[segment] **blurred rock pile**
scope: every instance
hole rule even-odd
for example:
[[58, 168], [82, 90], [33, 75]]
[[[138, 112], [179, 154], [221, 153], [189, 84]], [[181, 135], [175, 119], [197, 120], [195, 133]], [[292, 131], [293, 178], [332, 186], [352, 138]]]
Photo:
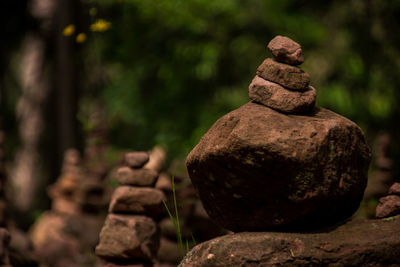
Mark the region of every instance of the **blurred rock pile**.
[[92, 251], [98, 240], [98, 234], [101, 228], [103, 217], [101, 211], [106, 205], [108, 201], [107, 188], [94, 178], [90, 178], [85, 172], [82, 167], [81, 159], [78, 151], [74, 149], [70, 149], [65, 152], [61, 175], [53, 185], [48, 187], [48, 194], [52, 201], [52, 206], [51, 210], [45, 212], [39, 217], [31, 228], [30, 233], [35, 250], [41, 262], [50, 266], [91, 266], [96, 261]]

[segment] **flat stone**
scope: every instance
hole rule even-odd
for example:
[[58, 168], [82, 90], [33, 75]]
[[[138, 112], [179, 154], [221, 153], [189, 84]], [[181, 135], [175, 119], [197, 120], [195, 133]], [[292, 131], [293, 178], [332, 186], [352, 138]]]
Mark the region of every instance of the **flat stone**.
[[389, 189], [388, 195], [389, 194], [390, 195], [400, 195], [400, 183], [393, 183]]
[[165, 208], [162, 201], [166, 201], [166, 197], [162, 191], [158, 189], [150, 188], [137, 187], [125, 186], [121, 186], [116, 188], [112, 196], [109, 208], [109, 213], [122, 213], [143, 214], [153, 218], [157, 219], [164, 215], [165, 215]]
[[319, 233], [290, 233], [268, 232], [245, 232], [222, 236], [197, 245], [189, 252], [179, 266], [184, 267], [233, 266], [287, 266], [291, 267], [298, 266], [373, 266], [382, 267], [399, 265], [400, 249], [400, 217], [396, 216], [385, 220], [359, 220], [351, 221], [335, 229], [329, 229]]
[[134, 168], [140, 168], [144, 166], [149, 160], [149, 154], [146, 152], [130, 152], [125, 154], [125, 161], [129, 167]]
[[283, 87], [276, 83], [271, 82], [257, 76], [256, 75], [249, 86], [249, 98], [256, 102], [264, 105], [280, 112], [287, 113], [306, 113], [310, 111], [314, 108], [316, 99], [316, 91], [311, 85], [304, 91], [295, 91], [289, 90]]
[[304, 58], [302, 54], [302, 50], [300, 45], [287, 37], [281, 36], [277, 36], [271, 40], [268, 45], [268, 48], [271, 52], [276, 60], [280, 62], [292, 65], [298, 65], [304, 63]]
[[388, 195], [388, 196], [380, 198], [378, 206], [376, 208], [376, 217], [378, 218], [382, 218], [389, 217], [400, 214], [400, 196], [396, 195]]
[[257, 68], [257, 75], [269, 81], [277, 83], [284, 87], [288, 89], [295, 90], [299, 90], [299, 91], [308, 89], [310, 83], [310, 79], [309, 75], [299, 68], [297, 67], [277, 62], [270, 58], [268, 58]]
[[156, 182], [158, 175], [159, 174], [155, 171], [150, 169], [133, 169], [129, 167], [122, 167], [118, 169], [117, 174], [117, 180], [119, 184], [124, 185], [146, 186], [153, 186]]
[[150, 218], [145, 216], [131, 215], [123, 215], [109, 214], [106, 219], [103, 227], [100, 233], [100, 239], [95, 251], [97, 256], [107, 260], [116, 260], [137, 259], [150, 260], [156, 257], [159, 246], [159, 231], [155, 222]]
[[353, 122], [329, 110], [316, 107], [312, 114], [304, 115], [285, 115], [262, 105], [250, 102], [220, 118], [201, 139], [197, 145], [188, 155], [186, 163], [191, 180], [199, 195], [205, 209], [213, 221], [224, 228], [234, 231], [261, 231], [269, 229], [279, 229], [316, 228], [341, 221], [352, 215], [358, 208], [367, 183], [367, 175], [371, 154], [361, 129]]

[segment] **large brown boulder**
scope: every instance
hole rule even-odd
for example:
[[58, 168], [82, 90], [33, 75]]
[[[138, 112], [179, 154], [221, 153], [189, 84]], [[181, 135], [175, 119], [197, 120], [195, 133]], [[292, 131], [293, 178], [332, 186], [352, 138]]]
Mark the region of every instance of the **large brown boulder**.
[[315, 227], [340, 221], [350, 216], [359, 206], [367, 181], [367, 171], [371, 156], [362, 131], [355, 123], [331, 111], [317, 107], [310, 115], [286, 115], [259, 104], [250, 102], [220, 118], [202, 138], [198, 144], [187, 157], [187, 167], [193, 184], [197, 190], [207, 212], [216, 223], [232, 231], [257, 231], [280, 227], [293, 228]]
[[247, 232], [219, 237], [200, 244], [195, 247], [187, 254], [179, 267], [205, 267], [212, 266], [216, 267], [235, 266], [375, 266], [399, 266], [400, 252], [400, 216], [379, 220], [368, 220], [352, 221], [328, 232], [312, 233], [287, 233], [265, 232], [253, 233]]

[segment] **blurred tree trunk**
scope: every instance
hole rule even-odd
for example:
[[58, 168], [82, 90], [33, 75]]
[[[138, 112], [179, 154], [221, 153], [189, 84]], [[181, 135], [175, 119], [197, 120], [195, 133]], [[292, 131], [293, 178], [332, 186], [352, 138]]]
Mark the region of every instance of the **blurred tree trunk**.
[[77, 78], [76, 53], [75, 54], [76, 45], [74, 35], [70, 36], [65, 36], [61, 34], [66, 26], [71, 24], [76, 26], [76, 12], [79, 2], [78, 0], [57, 0], [57, 7], [57, 60], [56, 91], [57, 114], [58, 146], [58, 157], [61, 163], [64, 151], [69, 148], [77, 148], [78, 144], [77, 121], [77, 105], [78, 101], [77, 94]]
[[[80, 0], [32, 0], [31, 7], [32, 17], [36, 20], [38, 27], [32, 29], [25, 38], [22, 55], [21, 73], [22, 93], [17, 106], [17, 114], [19, 121], [19, 132], [21, 140], [21, 146], [16, 154], [15, 163], [11, 176], [16, 196], [14, 200], [15, 208], [21, 212], [27, 212], [33, 207], [38, 187], [47, 179], [39, 179], [38, 174], [40, 164], [39, 157], [39, 144], [44, 129], [55, 133], [45, 133], [53, 139], [54, 147], [45, 148], [49, 156], [49, 162], [56, 166], [45, 166], [53, 176], [52, 168], [60, 166], [64, 151], [69, 148], [76, 148], [78, 143], [77, 132], [77, 79], [75, 49], [75, 34], [67, 35], [62, 34], [65, 27], [71, 24], [75, 25], [75, 14]], [[44, 116], [44, 107], [47, 101], [52, 107], [50, 116]], [[49, 61], [49, 55], [52, 52], [56, 54], [54, 63]], [[51, 37], [55, 37], [55, 46], [51, 42]], [[56, 51], [51, 51], [54, 46]]]
[[35, 193], [37, 188], [39, 155], [38, 152], [39, 143], [44, 124], [43, 115], [43, 106], [47, 98], [50, 88], [50, 79], [47, 67], [47, 51], [54, 15], [54, 0], [33, 0], [29, 10], [37, 27], [33, 26], [27, 34], [23, 43], [21, 59], [20, 75], [22, 94], [18, 101], [16, 111], [19, 124], [19, 133], [21, 141], [21, 146], [17, 151], [15, 157], [15, 163], [10, 174], [10, 178], [14, 191], [12, 203], [19, 212], [26, 212], [30, 210], [35, 199]]

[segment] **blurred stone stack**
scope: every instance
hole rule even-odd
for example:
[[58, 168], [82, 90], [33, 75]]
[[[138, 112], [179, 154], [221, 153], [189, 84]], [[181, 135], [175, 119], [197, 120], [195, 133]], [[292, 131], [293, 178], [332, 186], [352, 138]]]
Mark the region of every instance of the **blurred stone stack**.
[[[44, 212], [36, 221], [30, 230], [31, 239], [36, 253], [40, 259], [41, 263], [51, 266], [82, 266], [82, 261], [87, 261], [94, 260], [93, 249], [98, 240], [98, 234], [101, 228], [103, 219], [102, 215], [91, 213], [86, 213], [84, 207], [90, 194], [84, 194], [97, 189], [98, 185], [93, 186], [87, 178], [82, 166], [80, 154], [76, 149], [70, 149], [65, 152], [61, 174], [55, 183], [48, 188], [48, 194], [52, 202], [51, 210]], [[100, 206], [109, 201], [103, 199], [96, 205]]]
[[309, 75], [294, 65], [299, 65], [303, 63], [304, 59], [300, 45], [286, 37], [277, 36], [268, 44], [268, 48], [276, 59], [267, 58], [257, 69], [257, 74], [254, 78], [249, 87], [249, 97], [254, 101], [261, 104], [283, 113], [305, 113], [309, 112], [314, 108], [316, 99], [316, 91], [313, 87], [309, 85], [310, 81]]
[[160, 238], [160, 232], [157, 223], [165, 214], [165, 210], [162, 201], [167, 199], [161, 190], [154, 188], [163, 164], [155, 155], [155, 160], [149, 161], [149, 154], [146, 152], [130, 152], [125, 155], [125, 162], [127, 166], [119, 168], [117, 172], [117, 180], [120, 186], [117, 187], [113, 193], [109, 207], [109, 213], [101, 230], [99, 243], [96, 249], [96, 254], [114, 266], [121, 264], [140, 264], [137, 266], [144, 266], [151, 265], [156, 262], [157, 252], [159, 248]]

